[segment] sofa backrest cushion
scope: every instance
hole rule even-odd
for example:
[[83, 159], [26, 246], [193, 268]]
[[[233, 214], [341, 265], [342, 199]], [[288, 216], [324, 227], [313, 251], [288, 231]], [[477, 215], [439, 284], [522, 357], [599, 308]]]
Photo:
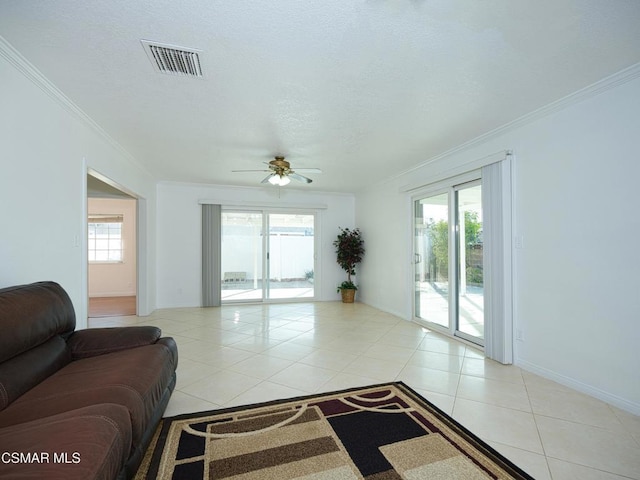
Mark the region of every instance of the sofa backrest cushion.
[[75, 314], [70, 298], [61, 286], [53, 282], [40, 282], [35, 284], [17, 286], [0, 289], [0, 410], [4, 409], [12, 401], [71, 361], [71, 355], [65, 341], [75, 330]]
[[55, 336], [44, 343], [0, 364], [0, 412], [19, 397], [66, 365], [71, 362], [71, 353], [62, 337]]
[[0, 289], [0, 363], [10, 359], [44, 343], [55, 336], [61, 336], [65, 339], [75, 330], [75, 315], [72, 303], [68, 295], [60, 285], [54, 282], [40, 282], [31, 284], [11, 287]]

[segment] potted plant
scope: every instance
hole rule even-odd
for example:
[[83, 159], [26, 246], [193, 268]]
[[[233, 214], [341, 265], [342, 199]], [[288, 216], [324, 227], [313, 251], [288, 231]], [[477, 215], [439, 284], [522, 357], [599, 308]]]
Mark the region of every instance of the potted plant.
[[341, 293], [343, 303], [354, 303], [355, 295], [357, 288], [350, 277], [355, 274], [355, 268], [357, 264], [361, 262], [364, 251], [364, 241], [358, 228], [353, 229], [339, 227], [340, 232], [333, 244], [336, 248], [337, 258], [337, 262], [343, 270], [347, 271], [347, 280], [341, 283], [337, 288], [338, 293]]

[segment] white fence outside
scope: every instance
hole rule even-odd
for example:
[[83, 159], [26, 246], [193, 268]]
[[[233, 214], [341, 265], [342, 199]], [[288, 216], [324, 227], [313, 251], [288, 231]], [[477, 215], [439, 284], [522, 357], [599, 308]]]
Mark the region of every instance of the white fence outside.
[[[280, 281], [287, 280], [300, 280], [305, 279], [308, 273], [314, 271], [314, 236], [305, 235], [283, 235], [276, 233], [269, 236], [270, 270], [269, 274], [270, 280]], [[245, 273], [247, 281], [262, 277], [262, 238], [258, 236], [240, 235], [231, 234], [223, 236], [222, 249], [222, 278], [225, 279], [225, 272]]]

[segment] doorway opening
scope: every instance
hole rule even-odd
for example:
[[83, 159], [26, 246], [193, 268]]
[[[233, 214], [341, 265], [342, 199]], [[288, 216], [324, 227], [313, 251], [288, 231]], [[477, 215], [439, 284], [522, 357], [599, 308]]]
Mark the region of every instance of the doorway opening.
[[87, 211], [88, 313], [88, 318], [137, 315], [138, 297], [137, 286], [138, 252], [137, 226], [138, 222], [138, 202], [136, 198], [88, 173], [87, 178]]

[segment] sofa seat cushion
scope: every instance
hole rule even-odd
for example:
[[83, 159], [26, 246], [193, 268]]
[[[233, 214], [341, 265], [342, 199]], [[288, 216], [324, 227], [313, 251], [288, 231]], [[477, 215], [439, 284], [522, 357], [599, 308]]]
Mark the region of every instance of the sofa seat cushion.
[[23, 479], [58, 479], [62, 480], [109, 479], [116, 478], [127, 458], [131, 447], [131, 430], [129, 413], [125, 407], [112, 404], [100, 404], [63, 413], [46, 418], [4, 428], [0, 428], [0, 456], [0, 478]]
[[132, 433], [132, 447], [137, 447], [144, 431], [149, 426], [151, 418], [174, 374], [176, 366], [177, 350], [174, 341], [148, 345], [73, 361], [24, 394], [0, 413], [0, 427], [26, 422], [99, 403], [112, 403], [124, 406], [128, 409], [131, 421]]

